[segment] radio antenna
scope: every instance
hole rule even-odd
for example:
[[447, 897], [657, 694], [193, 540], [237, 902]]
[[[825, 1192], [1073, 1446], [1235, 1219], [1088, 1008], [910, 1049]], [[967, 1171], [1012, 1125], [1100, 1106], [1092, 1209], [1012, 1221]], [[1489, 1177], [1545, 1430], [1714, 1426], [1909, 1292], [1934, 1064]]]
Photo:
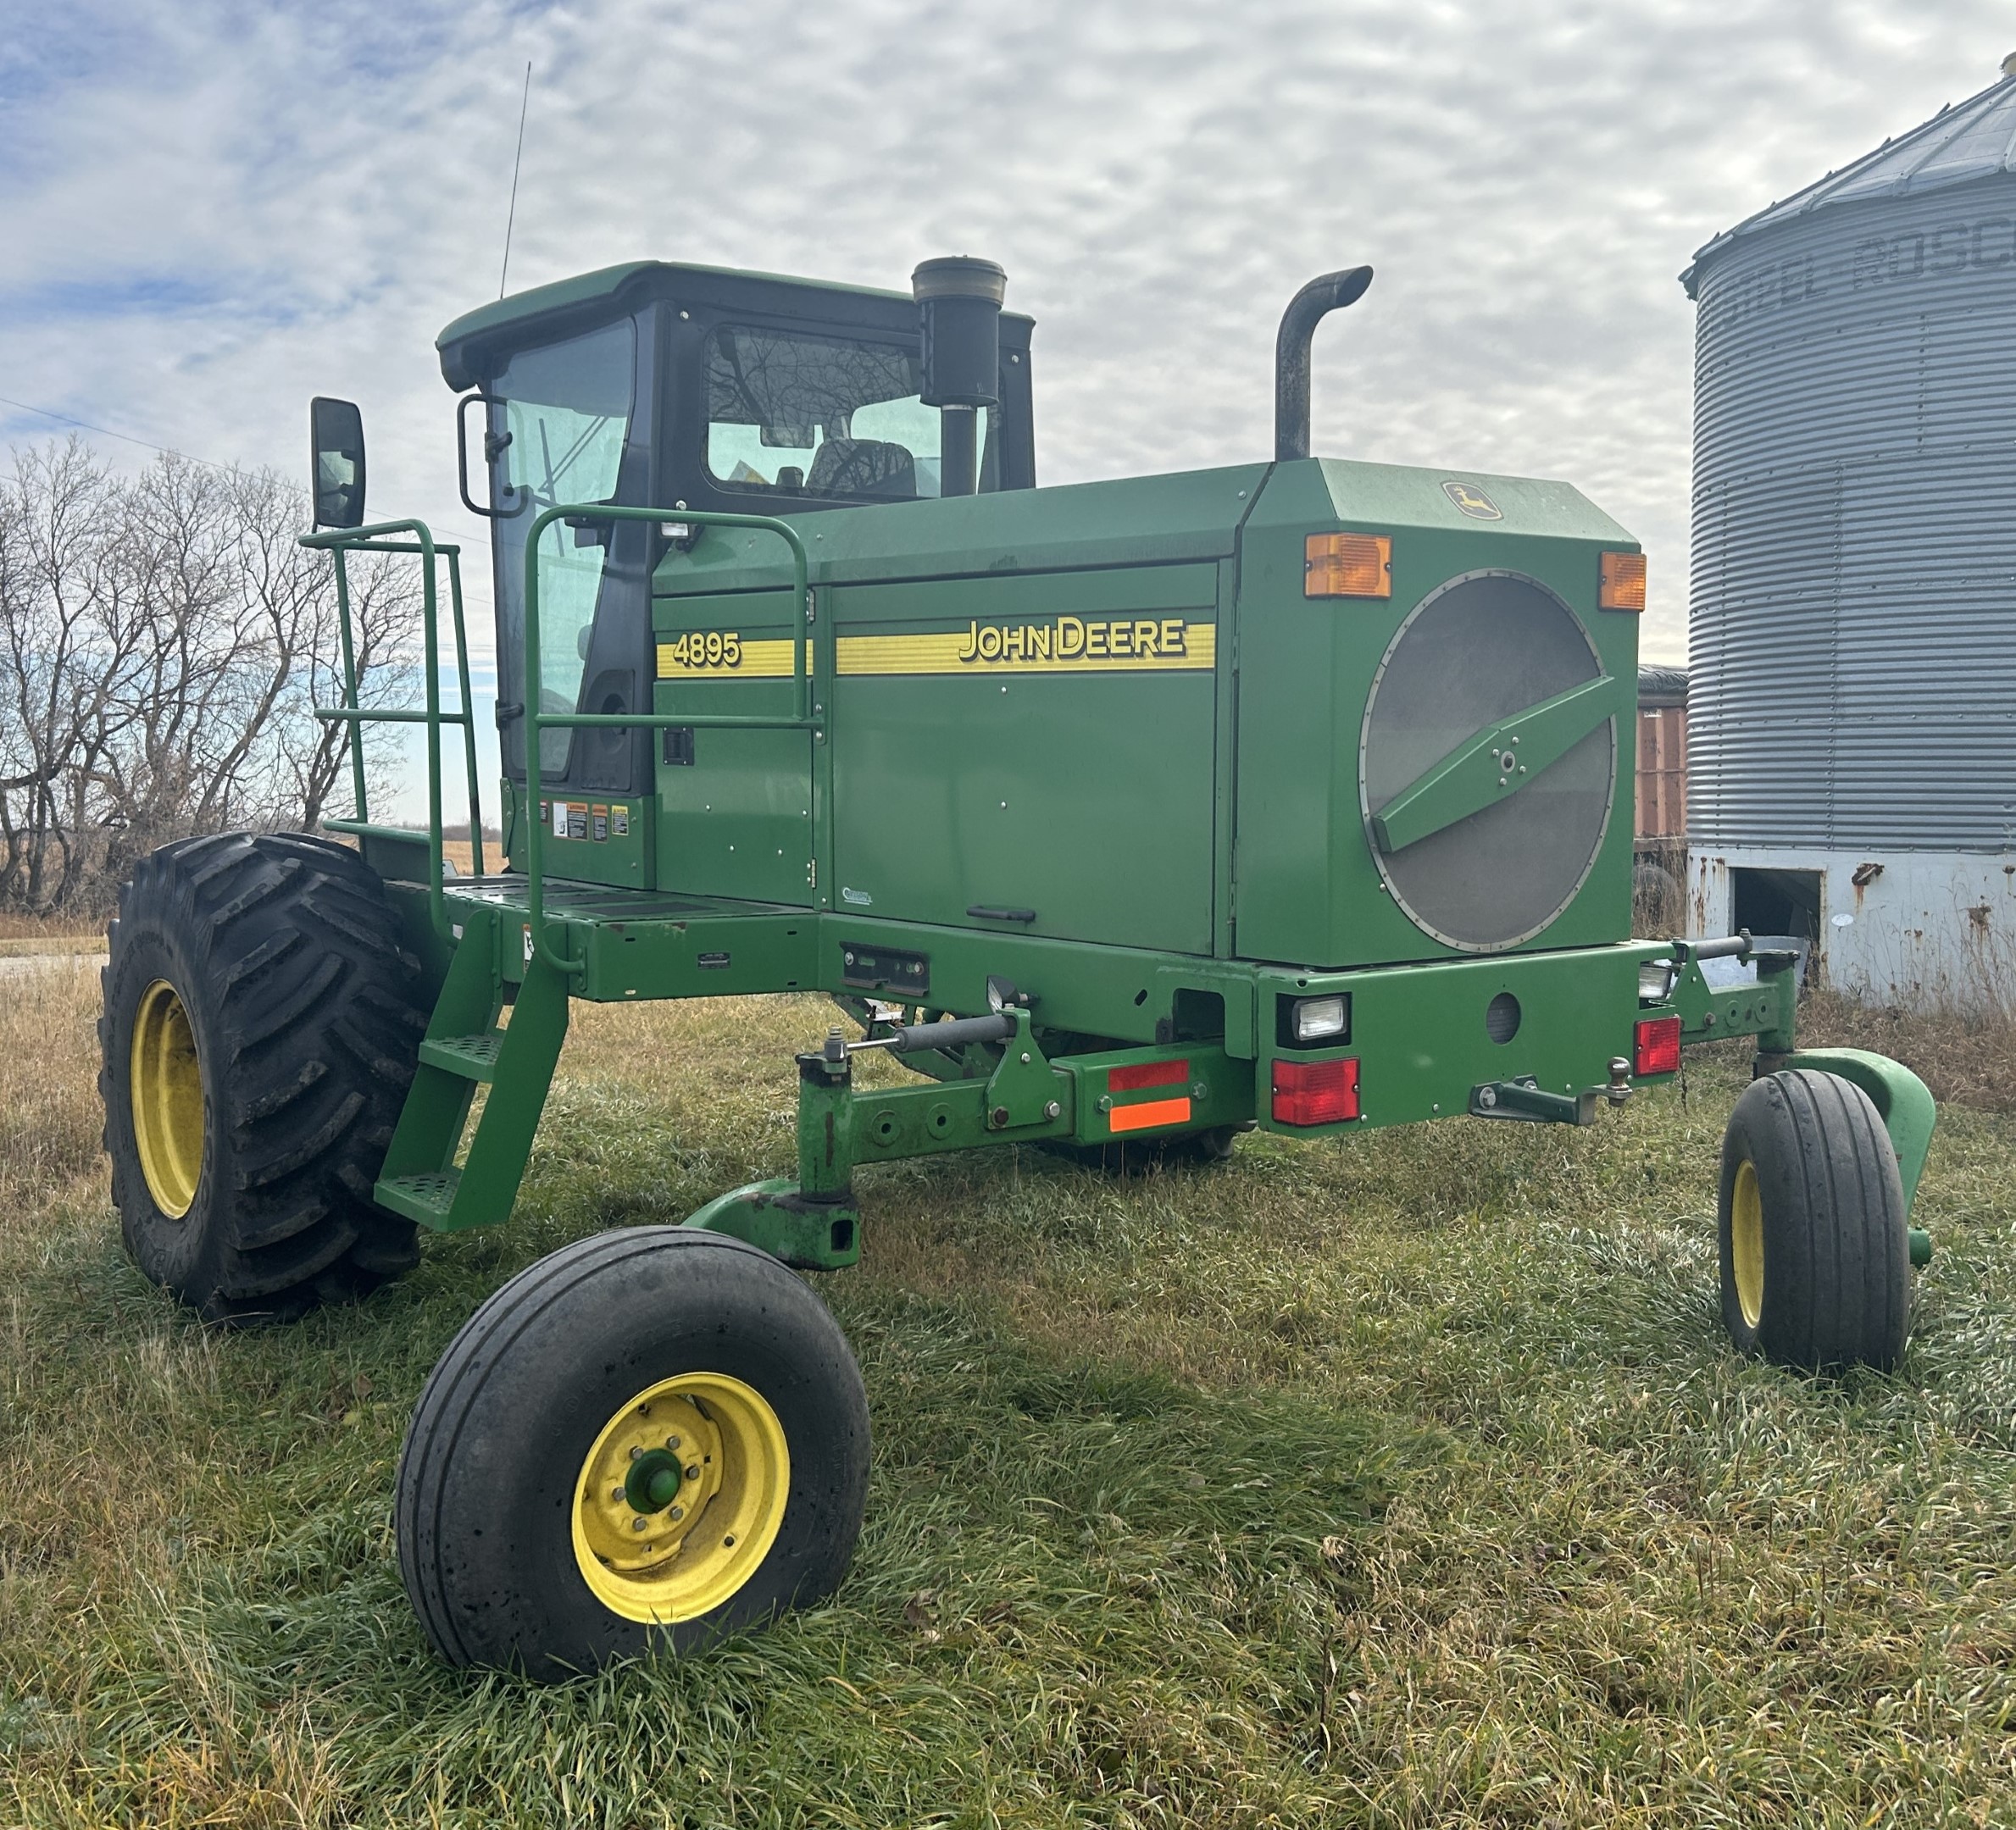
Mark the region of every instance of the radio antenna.
[[520, 171], [532, 64], [528, 60], [521, 102], [521, 118], [519, 130], [500, 277], [499, 299], [504, 297], [515, 210], [515, 200]]

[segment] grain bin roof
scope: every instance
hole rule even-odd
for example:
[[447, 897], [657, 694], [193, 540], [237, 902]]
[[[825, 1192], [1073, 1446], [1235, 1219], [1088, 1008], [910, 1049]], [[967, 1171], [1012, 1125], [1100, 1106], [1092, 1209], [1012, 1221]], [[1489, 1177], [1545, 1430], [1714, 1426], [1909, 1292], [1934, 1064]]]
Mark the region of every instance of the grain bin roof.
[[2004, 74], [1990, 87], [1959, 104], [1945, 107], [1930, 120], [1719, 235], [1697, 251], [1693, 263], [1680, 277], [1691, 297], [1700, 263], [1744, 236], [1831, 206], [1875, 199], [1914, 196], [2016, 170], [2016, 53], [2004, 62]]

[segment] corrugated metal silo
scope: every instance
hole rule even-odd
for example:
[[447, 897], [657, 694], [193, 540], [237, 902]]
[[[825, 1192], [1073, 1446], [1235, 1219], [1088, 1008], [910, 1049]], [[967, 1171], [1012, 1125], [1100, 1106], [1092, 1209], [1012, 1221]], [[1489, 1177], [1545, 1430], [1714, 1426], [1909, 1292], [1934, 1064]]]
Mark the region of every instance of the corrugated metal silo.
[[1688, 821], [1695, 918], [1705, 927], [1812, 931], [1836, 983], [1889, 998], [2016, 998], [2016, 73], [2015, 57], [1993, 86], [1707, 243], [1681, 280], [1698, 304], [1690, 668]]

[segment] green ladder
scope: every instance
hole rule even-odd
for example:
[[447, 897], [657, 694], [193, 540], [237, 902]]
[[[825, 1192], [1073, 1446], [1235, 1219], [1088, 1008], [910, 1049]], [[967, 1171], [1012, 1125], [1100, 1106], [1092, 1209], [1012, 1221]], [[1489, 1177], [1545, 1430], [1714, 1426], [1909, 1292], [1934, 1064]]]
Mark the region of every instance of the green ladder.
[[[567, 1029], [569, 999], [568, 979], [541, 959], [530, 962], [505, 1020], [499, 946], [502, 924], [497, 913], [469, 910], [419, 1054], [419, 1064], [373, 1195], [379, 1205], [433, 1230], [448, 1232], [503, 1221], [510, 1215]], [[456, 1163], [477, 1086], [491, 1088], [464, 1162]]]

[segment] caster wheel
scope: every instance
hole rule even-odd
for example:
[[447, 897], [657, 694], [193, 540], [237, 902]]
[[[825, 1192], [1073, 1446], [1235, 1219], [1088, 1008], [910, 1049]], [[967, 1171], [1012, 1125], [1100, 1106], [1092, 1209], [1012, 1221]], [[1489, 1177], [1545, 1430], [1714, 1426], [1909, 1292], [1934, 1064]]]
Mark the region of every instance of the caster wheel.
[[1835, 1074], [1795, 1068], [1760, 1078], [1744, 1092], [1730, 1117], [1723, 1147], [1719, 1211], [1722, 1306], [1725, 1325], [1736, 1346], [1791, 1367], [1819, 1371], [1859, 1364], [1890, 1371], [1900, 1361], [1907, 1338], [1910, 1274], [1908, 1234], [1897, 1159], [1876, 1107], [1861, 1090]]
[[864, 1389], [844, 1334], [803, 1279], [754, 1246], [703, 1231], [653, 1226], [597, 1235], [538, 1261], [492, 1297], [453, 1341], [424, 1389], [401, 1455], [396, 1523], [404, 1585], [430, 1641], [449, 1663], [503, 1666], [550, 1681], [592, 1671], [610, 1660], [656, 1650], [686, 1653], [830, 1594], [847, 1572], [864, 1510], [869, 1444]]

